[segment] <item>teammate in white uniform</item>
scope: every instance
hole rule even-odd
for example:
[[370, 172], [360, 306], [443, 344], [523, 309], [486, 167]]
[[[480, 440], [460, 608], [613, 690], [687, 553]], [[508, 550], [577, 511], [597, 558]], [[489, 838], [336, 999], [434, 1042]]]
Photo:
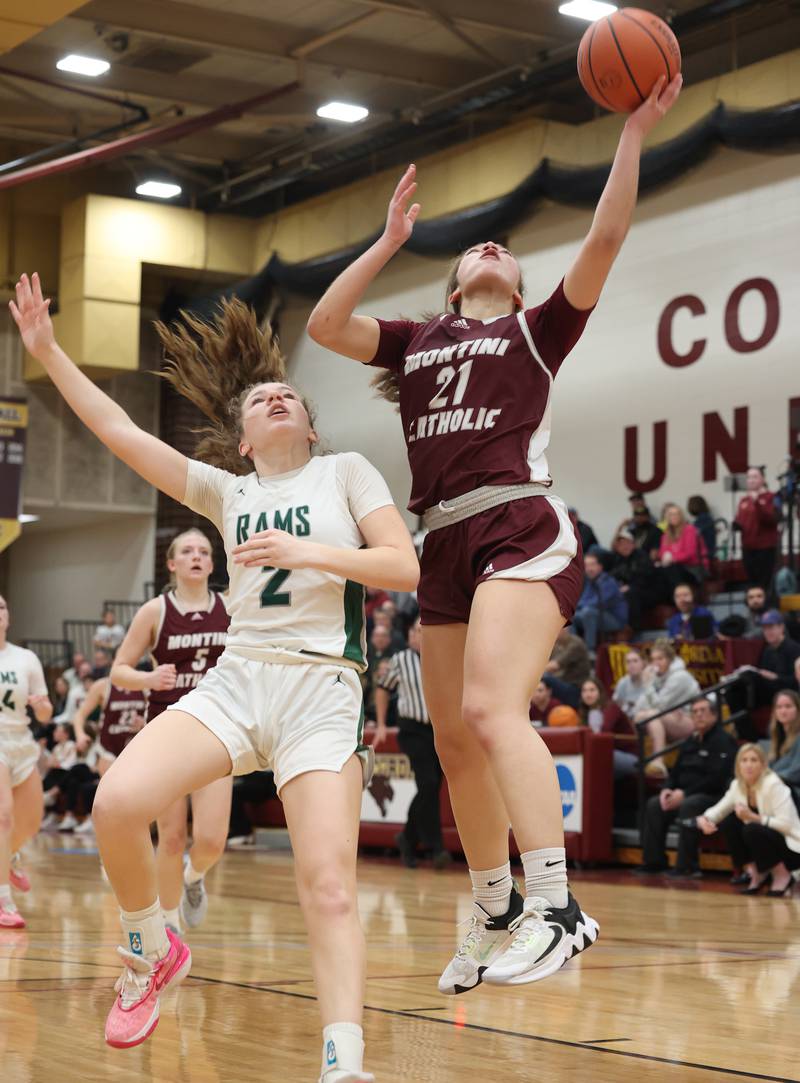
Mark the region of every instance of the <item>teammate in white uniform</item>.
[[11, 886], [21, 891], [29, 890], [30, 882], [18, 863], [18, 853], [21, 846], [38, 832], [43, 814], [43, 796], [41, 780], [36, 765], [41, 751], [30, 730], [27, 707], [31, 707], [37, 720], [42, 723], [50, 721], [53, 713], [40, 660], [33, 652], [8, 642], [9, 612], [5, 599], [0, 595], [0, 927], [23, 928], [26, 924], [12, 900]]
[[355, 871], [364, 765], [361, 753], [362, 700], [357, 671], [364, 668], [363, 590], [350, 583], [413, 590], [419, 570], [411, 539], [381, 476], [358, 454], [311, 458], [317, 438], [307, 406], [285, 381], [283, 360], [240, 302], [225, 303], [214, 328], [190, 319], [191, 334], [159, 329], [173, 363], [171, 380], [212, 418], [212, 429], [198, 451], [236, 469], [221, 470], [190, 459], [141, 429], [72, 363], [56, 343], [37, 275], [19, 280], [11, 310], [29, 352], [40, 361], [72, 409], [119, 458], [164, 492], [211, 517], [224, 533], [231, 584], [229, 643], [219, 663], [196, 688], [137, 735], [102, 779], [92, 813], [102, 860], [121, 906], [125, 967], [105, 1029], [108, 1043], [125, 1048], [145, 1040], [157, 1023], [159, 993], [188, 972], [192, 957], [181, 939], [166, 929], [157, 893], [155, 863], [148, 825], [167, 805], [225, 775], [272, 765], [292, 840], [299, 895], [307, 926], [323, 1029], [322, 1083], [370, 1083], [374, 1078], [363, 1071], [362, 1017], [365, 974], [365, 944], [357, 913]]

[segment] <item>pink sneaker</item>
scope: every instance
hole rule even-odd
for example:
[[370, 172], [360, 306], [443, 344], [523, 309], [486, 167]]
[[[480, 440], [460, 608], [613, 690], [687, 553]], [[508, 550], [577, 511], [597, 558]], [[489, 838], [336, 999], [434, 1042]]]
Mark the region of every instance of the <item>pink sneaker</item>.
[[9, 881], [11, 886], [17, 890], [24, 893], [30, 890], [31, 884], [27, 875], [20, 867], [20, 860], [18, 854], [12, 855], [9, 871]]
[[154, 964], [145, 958], [132, 953], [121, 947], [116, 948], [125, 963], [125, 970], [115, 985], [115, 991], [119, 994], [107, 1018], [105, 1029], [105, 1041], [111, 1046], [117, 1048], [129, 1048], [144, 1042], [156, 1027], [159, 1017], [159, 996], [169, 984], [180, 982], [189, 972], [191, 965], [191, 954], [187, 945], [177, 936], [168, 929], [167, 934], [170, 944], [170, 950], [166, 956]]
[[18, 911], [14, 910], [9, 910], [0, 904], [0, 928], [24, 928], [26, 924], [24, 919]]

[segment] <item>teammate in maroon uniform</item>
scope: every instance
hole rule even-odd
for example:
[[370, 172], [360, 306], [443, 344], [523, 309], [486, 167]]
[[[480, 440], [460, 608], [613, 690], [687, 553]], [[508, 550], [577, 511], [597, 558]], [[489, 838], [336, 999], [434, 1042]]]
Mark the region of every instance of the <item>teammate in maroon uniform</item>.
[[[313, 340], [348, 357], [386, 369], [398, 393], [412, 475], [411, 510], [422, 515], [429, 532], [424, 545], [419, 597], [423, 625], [422, 656], [425, 692], [462, 842], [470, 867], [475, 901], [472, 926], [438, 983], [442, 993], [464, 992], [480, 983], [519, 984], [544, 978], [597, 938], [598, 924], [582, 912], [568, 890], [559, 786], [550, 753], [528, 721], [528, 703], [562, 625], [571, 618], [581, 588], [580, 545], [563, 502], [552, 494], [545, 452], [549, 440], [552, 385], [560, 366], [582, 332], [628, 230], [637, 196], [641, 141], [677, 99], [681, 83], [679, 75], [667, 88], [661, 79], [646, 102], [628, 118], [588, 236], [563, 280], [543, 304], [525, 310], [519, 264], [506, 248], [490, 241], [472, 246], [456, 261], [447, 290], [448, 312], [425, 323], [379, 320], [353, 313], [374, 277], [410, 236], [421, 205], [408, 206], [416, 190], [416, 169], [411, 165], [394, 191], [383, 236], [333, 283], [312, 314], [307, 328]], [[514, 891], [508, 859], [509, 820], [522, 854], [526, 887], [525, 901]]]
[[[118, 685], [133, 689], [149, 689], [147, 719], [148, 723], [175, 703], [215, 665], [223, 650], [229, 618], [220, 594], [209, 590], [208, 581], [213, 568], [211, 544], [204, 534], [193, 529], [174, 538], [167, 552], [167, 566], [172, 577], [171, 590], [145, 603], [136, 614], [116, 656], [111, 675]], [[181, 915], [188, 926], [195, 927], [204, 919], [208, 904], [203, 878], [224, 852], [230, 813], [232, 775], [216, 781], [192, 794], [192, 848], [184, 860], [187, 838], [187, 798], [180, 798], [157, 819], [159, 843], [156, 855], [159, 893], [167, 924], [179, 933]], [[152, 655], [157, 667], [149, 673], [134, 668], [145, 654]]]
[[101, 727], [97, 738], [98, 772], [101, 776], [110, 765], [122, 752], [135, 735], [144, 726], [147, 701], [144, 691], [116, 687], [107, 676], [94, 682], [73, 719], [77, 745], [80, 752], [85, 752], [92, 741], [85, 729], [86, 722], [99, 707], [101, 717]]

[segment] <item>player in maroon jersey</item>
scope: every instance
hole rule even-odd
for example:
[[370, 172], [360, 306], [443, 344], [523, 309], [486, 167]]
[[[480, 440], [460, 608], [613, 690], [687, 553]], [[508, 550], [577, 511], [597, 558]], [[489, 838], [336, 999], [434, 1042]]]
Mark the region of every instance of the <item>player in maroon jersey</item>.
[[[168, 548], [167, 564], [171, 577], [171, 590], [145, 603], [137, 612], [118, 651], [110, 675], [121, 687], [149, 690], [147, 721], [151, 721], [196, 685], [207, 671], [214, 667], [223, 650], [229, 619], [222, 597], [209, 589], [208, 580], [213, 569], [211, 543], [201, 531], [191, 530], [175, 537]], [[191, 794], [193, 844], [186, 858], [188, 800], [182, 797], [157, 818], [159, 843], [156, 856], [160, 899], [167, 924], [180, 933], [181, 915], [188, 927], [196, 927], [204, 918], [208, 904], [203, 877], [223, 854], [229, 821], [232, 777], [226, 776]], [[157, 664], [150, 673], [135, 668], [140, 659], [149, 653]]]
[[[590, 231], [565, 277], [542, 305], [524, 308], [519, 263], [505, 247], [492, 241], [471, 246], [456, 262], [447, 290], [448, 312], [427, 322], [385, 321], [353, 313], [373, 279], [410, 236], [421, 206], [411, 202], [417, 187], [415, 165], [408, 168], [391, 198], [384, 235], [334, 281], [311, 315], [307, 328], [314, 341], [346, 356], [386, 370], [398, 394], [412, 476], [410, 510], [423, 515], [428, 531], [423, 552], [419, 598], [423, 627], [422, 657], [425, 692], [462, 842], [470, 867], [475, 901], [472, 926], [438, 983], [442, 993], [463, 993], [480, 983], [519, 984], [544, 978], [597, 938], [598, 928], [568, 892], [560, 794], [552, 757], [528, 720], [528, 703], [561, 628], [572, 616], [581, 587], [580, 544], [562, 500], [553, 495], [545, 453], [549, 441], [552, 386], [559, 367], [580, 336], [628, 231], [637, 196], [641, 141], [678, 98], [681, 82], [679, 75], [666, 87], [661, 79], [646, 102], [628, 117]], [[522, 854], [526, 885], [525, 901], [514, 890], [508, 859], [509, 820]]]

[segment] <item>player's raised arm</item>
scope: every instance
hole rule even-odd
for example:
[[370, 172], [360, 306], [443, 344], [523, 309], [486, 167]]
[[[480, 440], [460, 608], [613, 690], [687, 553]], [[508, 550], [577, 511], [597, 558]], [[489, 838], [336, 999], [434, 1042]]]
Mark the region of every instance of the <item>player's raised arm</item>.
[[174, 499], [182, 501], [185, 495], [188, 461], [185, 456], [156, 437], [139, 428], [119, 405], [91, 381], [72, 361], [57, 344], [49, 314], [49, 300], [44, 300], [38, 274], [34, 273], [30, 280], [24, 273], [16, 285], [16, 302], [8, 303], [27, 351], [41, 363], [67, 403], [86, 426], [120, 459], [146, 480]]
[[639, 170], [642, 144], [647, 134], [663, 117], [677, 100], [683, 79], [679, 73], [665, 88], [665, 77], [658, 80], [647, 100], [628, 117], [622, 132], [607, 183], [599, 200], [591, 227], [578, 255], [564, 279], [564, 291], [568, 301], [577, 309], [589, 309], [596, 304], [615, 259], [620, 250], [629, 229], [638, 194]]
[[381, 237], [362, 255], [337, 277], [312, 311], [307, 327], [310, 337], [319, 344], [333, 351], [365, 363], [372, 361], [379, 346], [379, 327], [375, 318], [355, 315], [354, 310], [377, 274], [410, 237], [420, 209], [420, 203], [407, 204], [416, 191], [416, 166], [411, 164], [398, 184], [389, 203], [385, 228]]
[[86, 732], [85, 727], [90, 715], [98, 708], [102, 706], [109, 683], [109, 678], [105, 677], [95, 681], [88, 691], [86, 696], [71, 721], [75, 732], [76, 744], [79, 752], [83, 752], [91, 745], [91, 740]]

